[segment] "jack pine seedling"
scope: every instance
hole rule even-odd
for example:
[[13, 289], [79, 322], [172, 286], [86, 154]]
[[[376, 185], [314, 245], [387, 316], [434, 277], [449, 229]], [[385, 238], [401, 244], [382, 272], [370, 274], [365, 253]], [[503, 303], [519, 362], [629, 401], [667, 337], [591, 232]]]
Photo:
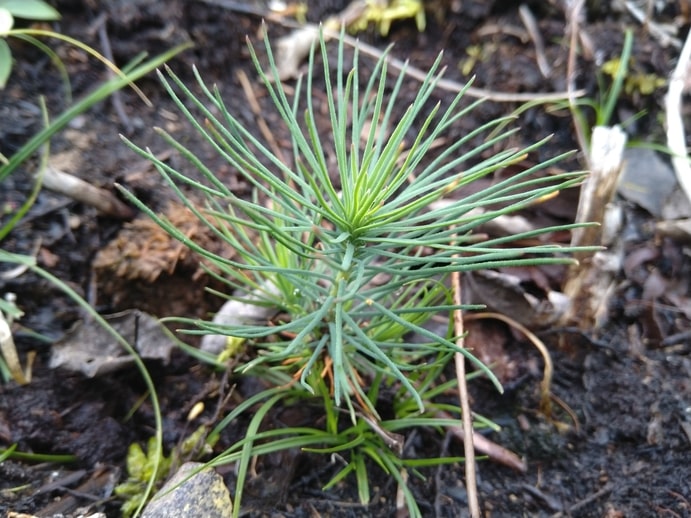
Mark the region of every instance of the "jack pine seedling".
[[[197, 70], [193, 70], [202, 95], [197, 97], [168, 67], [159, 78], [190, 124], [255, 192], [249, 199], [235, 195], [193, 151], [162, 129], [155, 130], [200, 172], [202, 181], [192, 179], [142, 148], [128, 144], [152, 162], [188, 208], [219, 237], [236, 249], [239, 259], [223, 257], [201, 247], [130, 194], [129, 198], [176, 238], [198, 253], [211, 274], [224, 282], [229, 290], [219, 295], [274, 309], [279, 319], [225, 325], [208, 321], [180, 319], [189, 333], [225, 335], [234, 348], [242, 342], [250, 359], [235, 368], [240, 374], [265, 376], [277, 386], [247, 399], [210, 432], [208, 443], [216, 443], [221, 430], [245, 411], [253, 415], [244, 439], [216, 458], [212, 463], [239, 462], [234, 509], [236, 516], [251, 456], [294, 447], [348, 456], [347, 465], [325, 485], [329, 488], [351, 472], [356, 476], [361, 501], [369, 501], [366, 458], [400, 481], [412, 516], [420, 516], [413, 494], [407, 488], [403, 471], [424, 465], [425, 459], [403, 459], [399, 430], [416, 426], [448, 427], [453, 421], [437, 418], [435, 398], [452, 386], [441, 382], [444, 367], [457, 351], [463, 353], [476, 368], [501, 388], [493, 373], [466, 350], [457, 347], [451, 328], [442, 336], [424, 325], [433, 316], [460, 309], [453, 304], [446, 277], [455, 271], [567, 262], [568, 249], [558, 245], [512, 246], [511, 242], [573, 227], [568, 225], [508, 237], [490, 238], [472, 234], [476, 227], [579, 183], [581, 173], [536, 174], [564, 157], [557, 156], [450, 203], [437, 203], [478, 180], [515, 164], [544, 143], [497, 151], [515, 130], [480, 139], [508, 119], [492, 120], [433, 152], [433, 146], [450, 128], [479, 105], [479, 101], [465, 104], [462, 89], [445, 110], [433, 103], [436, 86], [442, 75], [441, 56], [434, 62], [403, 115], [397, 119], [401, 91], [408, 78], [404, 67], [391, 80], [386, 52], [364, 78], [357, 46], [347, 63], [343, 34], [338, 39], [334, 75], [323, 33], [309, 55], [307, 71], [289, 98], [281, 84], [269, 39], [263, 38], [268, 62], [266, 72], [251, 42], [247, 44], [259, 77], [291, 139], [292, 155], [285, 163], [235, 115], [228, 110], [217, 87], [208, 87]], [[324, 427], [261, 430], [261, 422], [273, 406], [307, 399], [324, 406]], [[313, 93], [316, 75], [323, 74], [328, 115], [328, 132], [319, 131]], [[382, 420], [376, 402], [384, 390], [393, 397], [394, 419]], [[206, 205], [200, 209], [182, 191], [192, 187], [205, 197]], [[428, 465], [457, 459], [429, 459]]]

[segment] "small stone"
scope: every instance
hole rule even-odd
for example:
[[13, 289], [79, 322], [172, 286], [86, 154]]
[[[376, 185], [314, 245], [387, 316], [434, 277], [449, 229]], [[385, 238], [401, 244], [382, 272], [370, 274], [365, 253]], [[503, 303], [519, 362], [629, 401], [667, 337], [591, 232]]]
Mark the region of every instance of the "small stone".
[[144, 510], [142, 518], [170, 518], [198, 516], [208, 518], [227, 518], [232, 516], [232, 500], [222, 477], [211, 468], [205, 466], [201, 463], [189, 462], [182, 465], [176, 474], [158, 492]]

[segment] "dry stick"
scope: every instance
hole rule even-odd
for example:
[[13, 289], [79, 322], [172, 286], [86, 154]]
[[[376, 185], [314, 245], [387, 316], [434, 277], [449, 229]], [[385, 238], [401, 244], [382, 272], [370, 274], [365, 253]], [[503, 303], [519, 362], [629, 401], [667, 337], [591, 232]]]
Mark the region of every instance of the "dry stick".
[[[520, 93], [508, 93], [473, 87], [469, 87], [465, 89], [465, 94], [471, 97], [497, 102], [562, 101], [568, 97], [569, 92], [535, 93], [524, 92]], [[199, 0], [201, 2], [226, 8], [230, 10], [260, 16], [267, 20], [289, 28], [305, 29], [311, 24], [300, 24], [284, 19], [280, 16], [231, 0]], [[405, 71], [406, 75], [418, 80], [423, 81], [427, 77], [427, 73], [413, 66], [409, 66], [402, 60], [386, 55], [385, 59], [388, 65], [399, 71]], [[344, 41], [353, 47], [357, 47], [360, 53], [378, 59], [383, 55], [382, 51], [375, 47], [364, 43], [348, 35], [344, 35]], [[466, 86], [456, 81], [442, 78], [435, 84], [440, 89], [459, 93]], [[340, 32], [323, 27], [323, 33], [330, 38], [340, 38]], [[575, 97], [585, 96], [586, 90], [575, 90], [570, 93]], [[338, 15], [324, 23], [337, 22], [341, 18]]]
[[83, 499], [78, 497], [79, 495], [91, 498], [95, 501], [103, 500], [100, 495], [108, 493], [107, 489], [113, 482], [114, 475], [113, 471], [103, 468], [97, 468], [93, 473], [90, 478], [83, 483], [70, 494], [56, 501], [52, 501], [36, 513], [41, 516], [51, 516], [67, 514], [78, 508]]
[[[267, 141], [275, 156], [284, 164], [288, 167], [290, 163], [276, 140], [265, 119], [262, 115], [261, 107], [256, 97], [255, 92], [247, 75], [241, 68], [236, 75], [242, 87], [251, 109], [255, 116], [256, 121], [261, 133]], [[293, 189], [297, 188], [292, 178], [288, 178], [289, 184]], [[308, 232], [302, 234], [305, 241], [308, 237]]]
[[[465, 88], [465, 95], [489, 101], [500, 102], [561, 101], [568, 97], [568, 92], [536, 93], [508, 93], [467, 86], [456, 81], [442, 78], [435, 84], [438, 88], [453, 92], [458, 92]], [[408, 65], [405, 61], [386, 55], [385, 59], [388, 65], [399, 71], [405, 71], [406, 75], [423, 82], [428, 74], [413, 66]], [[353, 46], [357, 46], [361, 53], [376, 58], [380, 58], [383, 52], [375, 47], [363, 43], [354, 38], [347, 36], [343, 40]], [[577, 90], [570, 93], [575, 97], [585, 96], [585, 90]], [[325, 30], [324, 33], [330, 36], [338, 36], [335, 32]]]
[[[528, 468], [526, 462], [519, 457], [516, 453], [494, 442], [480, 434], [473, 434], [473, 445], [476, 451], [487, 456], [489, 460], [503, 465], [521, 473], [526, 473]], [[462, 442], [466, 442], [466, 436], [461, 426], [453, 426], [448, 428], [452, 436]], [[438, 411], [434, 416], [443, 419], [451, 419], [452, 415], [444, 411]]]
[[[103, 54], [108, 61], [114, 64], [114, 59], [106, 27], [107, 16], [105, 13], [97, 19], [96, 24], [100, 43], [103, 49]], [[125, 110], [120, 90], [115, 90], [111, 95], [111, 101], [114, 109], [124, 126], [127, 134], [133, 134], [134, 127]], [[107, 73], [110, 79], [116, 76], [109, 68]]]
[[674, 37], [667, 31], [665, 29], [663, 25], [652, 22], [650, 18], [650, 11], [646, 10], [645, 12], [632, 2], [627, 0], [624, 5], [628, 11], [638, 22], [642, 24], [653, 37], [657, 38], [659, 42], [663, 47], [672, 46], [676, 48], [681, 48], [681, 41]]
[[575, 513], [582, 509], [596, 500], [606, 495], [611, 492], [613, 488], [612, 484], [608, 483], [601, 489], [597, 492], [590, 495], [584, 499], [573, 505], [564, 511], [557, 512], [556, 514], [553, 514], [551, 518], [560, 518], [566, 516], [571, 516]]
[[[576, 61], [577, 43], [578, 33], [580, 28], [579, 24], [583, 5], [585, 0], [575, 0], [572, 5], [566, 12], [567, 30], [569, 34], [569, 49], [567, 63], [567, 90], [569, 107], [572, 114], [575, 115], [577, 109], [575, 100], [577, 96], [575, 88]], [[579, 146], [590, 168], [589, 160], [588, 145], [586, 137], [581, 126], [574, 115], [573, 118], [573, 123]]]
[[[480, 512], [478, 499], [474, 444], [475, 443], [471, 412], [468, 395], [467, 383], [465, 371], [465, 356], [457, 351], [454, 356], [460, 403], [462, 413], [461, 417], [463, 426], [464, 443], [466, 488], [468, 497], [468, 505], [471, 518], [480, 518]], [[454, 322], [454, 332], [457, 338], [457, 345], [460, 349], [464, 349], [464, 330], [462, 309], [455, 309], [453, 314]], [[460, 306], [462, 302], [460, 275], [459, 271], [453, 271], [451, 277], [454, 305]]]
[[687, 199], [691, 200], [691, 166], [687, 155], [685, 133], [682, 118], [682, 98], [688, 73], [688, 68], [691, 57], [691, 32], [689, 32], [679, 57], [678, 62], [670, 78], [668, 91], [665, 97], [665, 110], [667, 125], [667, 143], [672, 155], [672, 163], [679, 183], [686, 195]]
[[535, 18], [530, 9], [525, 3], [519, 6], [519, 15], [529, 34], [535, 48], [537, 65], [543, 77], [547, 78], [551, 75], [552, 71], [551, 67], [548, 62], [545, 55], [545, 47]]
[[241, 69], [237, 71], [236, 76], [241, 85], [249, 104], [251, 111], [255, 114], [255, 119], [260, 130], [276, 157], [284, 164], [288, 165], [289, 162], [275, 139], [274, 134], [270, 129], [266, 121], [262, 115], [262, 111], [258, 101], [255, 95], [254, 90], [246, 73]]
[[92, 206], [98, 210], [103, 214], [117, 218], [124, 219], [132, 219], [135, 215], [135, 211], [117, 198], [110, 191], [94, 186], [83, 180], [77, 177], [48, 166], [44, 172], [43, 183], [44, 187], [58, 193], [68, 196], [73, 199]]
[[[442, 474], [445, 473], [446, 466], [439, 464], [436, 469], [434, 475], [434, 484], [435, 494], [433, 507], [435, 516], [443, 516], [442, 510], [443, 506], [442, 499], [446, 499], [442, 495], [441, 489], [444, 485], [442, 478]], [[451, 433], [446, 433], [438, 456], [441, 458], [449, 456], [449, 446], [451, 441], [452, 435]]]

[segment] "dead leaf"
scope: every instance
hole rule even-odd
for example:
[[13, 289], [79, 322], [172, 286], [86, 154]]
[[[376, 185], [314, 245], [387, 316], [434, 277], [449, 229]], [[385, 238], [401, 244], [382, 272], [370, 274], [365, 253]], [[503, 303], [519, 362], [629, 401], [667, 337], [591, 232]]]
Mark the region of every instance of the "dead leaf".
[[[53, 346], [49, 366], [53, 368], [59, 368], [74, 372], [80, 372], [91, 378], [120, 370], [132, 364], [133, 359], [106, 329], [94, 320], [89, 320], [82, 323], [65, 338]], [[174, 343], [157, 319], [141, 311], [126, 311], [104, 317], [112, 327], [138, 351], [142, 359], [160, 360], [167, 365]]]
[[494, 322], [475, 320], [466, 320], [465, 326], [467, 333], [465, 340], [465, 347], [473, 353], [483, 364], [488, 365], [503, 385], [517, 377], [518, 373], [518, 366], [515, 361], [508, 353], [506, 348], [509, 337], [504, 327]]
[[[545, 327], [559, 319], [569, 306], [569, 299], [562, 293], [552, 290], [545, 291], [540, 294], [534, 294], [527, 291], [522, 284], [522, 278], [516, 275], [502, 271], [484, 270], [469, 273], [464, 277], [465, 281], [464, 291], [470, 298], [464, 302], [484, 304], [491, 310], [508, 316], [525, 326], [532, 329]], [[539, 274], [536, 268], [535, 277], [541, 285], [549, 284], [546, 279]], [[525, 275], [526, 270], [516, 271]]]

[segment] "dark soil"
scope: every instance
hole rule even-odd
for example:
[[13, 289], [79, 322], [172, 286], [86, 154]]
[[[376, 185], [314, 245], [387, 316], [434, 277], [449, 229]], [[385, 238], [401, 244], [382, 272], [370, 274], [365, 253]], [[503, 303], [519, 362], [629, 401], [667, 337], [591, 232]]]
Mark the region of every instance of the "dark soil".
[[[484, 516], [691, 517], [691, 311], [660, 296], [645, 298], [644, 287], [653, 270], [688, 296], [691, 267], [686, 244], [651, 232], [653, 217], [630, 204], [627, 254], [646, 249], [650, 254], [621, 272], [606, 326], [583, 333], [568, 329], [535, 329], [551, 347], [556, 368], [553, 393], [573, 415], [556, 406], [561, 428], [538, 412], [541, 363], [536, 351], [502, 327], [515, 368], [507, 370], [502, 397], [482, 381], [471, 383], [474, 410], [500, 424], [501, 432], [487, 434], [491, 440], [521, 455], [528, 465], [522, 473], [489, 460], [478, 462], [478, 484]], [[31, 273], [0, 281], [1, 294], [13, 292], [25, 314], [14, 336], [23, 361], [30, 350], [37, 353], [32, 383], [20, 387], [11, 381], [0, 386], [0, 448], [16, 444], [19, 452], [75, 454], [77, 462], [62, 465], [29, 463], [16, 458], [0, 463], [0, 512], [77, 516], [77, 508], [119, 516], [119, 502], [109, 498], [111, 487], [125, 478], [125, 457], [130, 443], [145, 444], [154, 433], [152, 412], [140, 376], [133, 367], [93, 379], [48, 367], [51, 346], [85, 317], [82, 311], [54, 285]], [[198, 271], [195, 260], [145, 223], [129, 223], [97, 214], [94, 209], [44, 190], [26, 218], [1, 244], [6, 251], [37, 255], [39, 264], [84, 296], [103, 314], [134, 308], [159, 316], [208, 317], [221, 303], [203, 290], [212, 282]], [[54, 28], [100, 49], [99, 28], [103, 23], [117, 64], [124, 64], [142, 50], [154, 55], [190, 38], [197, 44], [169, 64], [190, 85], [194, 63], [209, 83], [217, 83], [230, 109], [260, 133], [237, 74], [245, 72], [262, 107], [268, 107], [245, 48], [245, 35], [258, 42], [260, 16], [195, 1], [56, 1], [63, 18]], [[564, 92], [568, 49], [564, 13], [551, 2], [528, 2], [538, 22], [552, 71], [547, 79], [539, 72], [534, 49], [513, 2], [427, 2], [427, 29], [420, 34], [412, 21], [395, 23], [386, 39], [373, 30], [359, 37], [380, 49], [394, 41], [393, 54], [424, 70], [443, 48], [448, 78], [463, 82], [460, 66], [475, 48], [483, 52], [472, 69], [476, 87], [505, 92]], [[54, 139], [51, 154], [68, 153], [67, 171], [112, 191], [116, 182], [126, 186], [157, 211], [174, 212], [173, 196], [153, 167], [123, 144], [118, 134], [164, 155], [174, 168], [190, 169], [178, 155], [169, 152], [151, 128], [160, 125], [194, 149], [225, 183], [244, 194], [248, 187], [186, 126], [153, 74], [138, 84], [155, 106], [149, 109], [130, 89], [120, 93], [125, 119], [110, 101], [99, 104]], [[244, 503], [255, 516], [395, 516], [396, 484], [371, 465], [373, 500], [369, 506], [358, 505], [356, 489], [349, 479], [326, 493], [320, 489], [339, 468], [327, 458], [291, 452], [261, 460]], [[0, 94], [0, 152], [8, 157], [42, 127], [38, 98], [45, 95], [51, 115], [67, 106], [59, 75], [44, 54], [21, 42], [12, 41], [15, 66], [9, 85]], [[169, 363], [148, 362], [162, 403], [165, 447], [171, 448], [196, 428], [185, 420], [195, 402], [205, 401], [207, 420], [230, 384], [239, 383], [227, 409], [253, 390], [252, 380], [228, 380], [175, 349]], [[599, 93], [595, 63], [619, 56], [627, 27], [634, 31], [633, 67], [643, 73], [669, 77], [679, 50], [662, 44], [626, 14], [592, 2], [582, 28], [594, 47], [595, 56], [579, 55], [577, 84], [594, 99]], [[462, 464], [422, 472], [427, 479], [410, 481], [424, 516], [464, 516], [468, 512]], [[578, 148], [569, 111], [537, 107], [522, 113], [512, 145], [526, 145], [553, 133], [552, 140], [527, 160], [535, 161]], [[620, 98], [614, 123], [646, 110], [627, 130], [633, 140], [663, 143], [663, 88], [649, 94], [633, 93]], [[62, 42], [50, 41], [67, 66], [75, 99], [108, 77], [102, 66]], [[162, 255], [165, 264], [149, 264], [149, 275], [126, 279], [117, 273], [127, 252], [122, 227], [146, 229], [140, 248]], [[407, 438], [405, 456], [463, 455], [462, 444], [424, 429]], [[30, 174], [36, 164], [29, 164], [1, 184], [0, 201], [5, 216], [16, 210], [31, 190]], [[520, 104], [488, 102], [459, 124], [458, 135], [513, 110]], [[677, 24], [684, 36], [690, 24], [684, 2], [667, 2], [652, 14], [657, 21]], [[573, 191], [537, 215], [556, 222], [574, 219], [577, 193]], [[273, 422], [312, 423], [317, 418], [310, 409], [287, 410]], [[342, 1], [310, 2], [309, 20], [343, 8]], [[403, 96], [412, 98], [419, 83], [412, 79], [405, 84]], [[558, 167], [577, 170], [582, 166], [577, 155]], [[216, 247], [223, 246], [190, 225], [189, 231]], [[274, 40], [289, 29], [268, 22]], [[279, 132], [275, 138], [282, 148], [290, 145]], [[453, 93], [439, 91], [439, 100], [448, 102]], [[230, 482], [231, 468], [221, 472]], [[271, 123], [272, 111], [261, 114]], [[50, 340], [37, 340], [34, 331]]]

